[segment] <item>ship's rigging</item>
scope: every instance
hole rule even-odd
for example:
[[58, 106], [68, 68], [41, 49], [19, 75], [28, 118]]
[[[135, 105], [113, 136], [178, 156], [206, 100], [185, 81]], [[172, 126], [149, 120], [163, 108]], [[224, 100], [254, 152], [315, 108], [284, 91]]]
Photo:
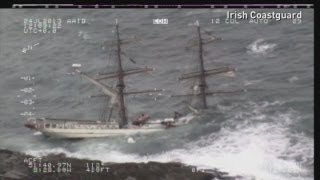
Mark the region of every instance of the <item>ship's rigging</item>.
[[[227, 66], [223, 67], [205, 68], [203, 53], [204, 55], [203, 45], [217, 40], [221, 40], [221, 38], [214, 37], [209, 35], [209, 32], [203, 31], [205, 33], [211, 37], [204, 39], [202, 36], [202, 32], [198, 20], [195, 24], [197, 31], [197, 41], [190, 46], [193, 47], [197, 46], [197, 56], [199, 68], [195, 71], [182, 74], [179, 80], [188, 80], [190, 79], [194, 81], [192, 89], [194, 91], [190, 93], [175, 95], [171, 95], [173, 97], [196, 96], [200, 98], [200, 107], [195, 108], [189, 105], [189, 109], [193, 111], [197, 111], [197, 109], [208, 109], [207, 96], [223, 94], [232, 94], [242, 92], [245, 90], [223, 91], [209, 91], [208, 86], [206, 81], [208, 76], [215, 75], [223, 75], [234, 76], [235, 69]], [[200, 89], [197, 93], [195, 89]]]
[[[118, 111], [118, 121], [120, 128], [125, 128], [128, 124], [128, 120], [127, 109], [125, 101], [125, 96], [129, 95], [163, 91], [162, 89], [155, 89], [149, 90], [135, 91], [127, 92], [126, 90], [125, 77], [131, 75], [140, 73], [153, 71], [153, 68], [148, 67], [138, 68], [132, 68], [124, 69], [123, 66], [122, 55], [129, 59], [132, 63], [136, 64], [136, 61], [124, 53], [121, 48], [121, 44], [125, 42], [124, 40], [120, 39], [119, 26], [116, 22], [115, 33], [115, 39], [116, 47], [115, 51], [116, 55], [115, 62], [116, 67], [116, 71], [110, 72], [99, 73], [97, 77], [93, 78], [83, 73], [78, 69], [75, 70], [82, 75], [91, 82], [102, 90], [103, 94], [93, 95], [91, 97], [110, 97], [110, 104], [108, 108], [109, 110], [108, 114], [106, 114], [106, 111], [103, 111], [102, 117], [104, 121], [109, 121], [112, 116], [115, 107]], [[113, 78], [117, 79], [116, 88], [107, 85], [101, 81], [111, 79]]]

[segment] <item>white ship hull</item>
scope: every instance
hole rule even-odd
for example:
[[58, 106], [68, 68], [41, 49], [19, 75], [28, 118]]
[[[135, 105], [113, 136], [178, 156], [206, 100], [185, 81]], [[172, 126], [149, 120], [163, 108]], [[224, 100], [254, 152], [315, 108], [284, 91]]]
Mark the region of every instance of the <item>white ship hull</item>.
[[47, 128], [49, 129], [40, 129], [38, 130], [44, 134], [44, 135], [49, 136], [55, 138], [65, 138], [69, 139], [76, 138], [95, 138], [104, 137], [123, 136], [127, 136], [137, 134], [145, 134], [152, 133], [164, 130], [164, 128], [154, 128], [146, 129], [148, 128], [130, 129], [51, 129]]
[[[174, 118], [168, 118], [161, 120], [155, 120], [149, 123], [142, 126], [136, 126], [132, 125], [127, 128], [119, 128], [119, 124], [114, 121], [107, 123], [103, 123], [99, 121], [70, 120], [65, 119], [33, 118], [28, 119], [28, 122], [24, 125], [31, 129], [41, 132], [43, 135], [55, 138], [69, 139], [94, 138], [104, 137], [123, 136], [128, 136], [138, 134], [146, 134], [153, 133], [165, 130], [171, 127], [177, 127], [185, 125], [195, 117], [191, 115], [187, 115], [178, 119], [174, 122]], [[161, 122], [170, 122], [173, 124], [170, 127], [162, 124]]]

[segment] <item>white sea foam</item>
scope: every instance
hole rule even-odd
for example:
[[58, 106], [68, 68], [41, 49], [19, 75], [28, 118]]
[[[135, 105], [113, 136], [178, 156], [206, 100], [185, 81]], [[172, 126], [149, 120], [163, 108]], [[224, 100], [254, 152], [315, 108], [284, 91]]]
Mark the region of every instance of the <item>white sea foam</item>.
[[295, 76], [293, 76], [287, 80], [291, 83], [292, 83], [298, 80], [299, 80], [299, 78]]
[[246, 86], [256, 84], [261, 82], [264, 80], [247, 80], [245, 81], [244, 82], [245, 87]]
[[38, 131], [37, 130], [34, 134], [33, 132], [33, 135], [38, 136], [38, 135], [42, 135], [42, 132]]
[[232, 104], [231, 106], [226, 106], [218, 104], [217, 103], [217, 108], [220, 110], [224, 111], [228, 111], [232, 109], [233, 108]]
[[[159, 155], [153, 157], [160, 161], [164, 160], [168, 161], [173, 158], [178, 159], [187, 164], [191, 164], [206, 168], [211, 168], [215, 167], [219, 169], [238, 174], [250, 176], [254, 176], [258, 179], [271, 180], [275, 179], [279, 180], [292, 179], [308, 179], [297, 177], [299, 175], [303, 176], [311, 173], [302, 167], [301, 162], [296, 162], [295, 157], [299, 155], [309, 158], [313, 158], [313, 140], [302, 134], [290, 134], [288, 127], [289, 123], [294, 123], [294, 119], [295, 115], [291, 111], [268, 118], [273, 119], [272, 123], [250, 124], [248, 121], [260, 120], [262, 117], [267, 118], [265, 115], [253, 113], [251, 117], [245, 122], [238, 125], [235, 129], [231, 128], [223, 128], [219, 133], [211, 135], [194, 143], [190, 143], [186, 149], [175, 150]], [[271, 103], [264, 103], [261, 105], [256, 105], [260, 110], [268, 106], [277, 105], [282, 102], [275, 101]], [[300, 142], [292, 146], [290, 141], [294, 135]], [[204, 143], [208, 145], [203, 146]]]
[[126, 140], [128, 141], [126, 142], [131, 144], [137, 142], [131, 137], [130, 137]]
[[87, 32], [81, 31], [79, 31], [78, 34], [78, 36], [85, 40], [91, 39], [90, 38], [90, 37]]
[[258, 39], [249, 45], [247, 47], [247, 51], [249, 54], [260, 55], [265, 55], [270, 52], [274, 50], [274, 48], [278, 45], [274, 43], [267, 43], [264, 39], [260, 38], [261, 39]]

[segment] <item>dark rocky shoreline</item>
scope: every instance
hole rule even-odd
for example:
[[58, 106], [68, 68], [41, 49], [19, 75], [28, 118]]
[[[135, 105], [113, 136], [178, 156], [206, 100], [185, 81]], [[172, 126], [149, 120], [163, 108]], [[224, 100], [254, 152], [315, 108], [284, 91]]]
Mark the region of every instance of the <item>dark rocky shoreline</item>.
[[[64, 154], [50, 155], [41, 158], [42, 167], [50, 167], [46, 163], [50, 162], [54, 172], [43, 172], [46, 171], [40, 168], [39, 172], [34, 172], [33, 168], [29, 167], [29, 163], [37, 159], [31, 156], [20, 153], [9, 151], [11, 150], [0, 150], [0, 179], [43, 179], [47, 180], [52, 179], [60, 179], [77, 180], [88, 179], [93, 180], [97, 179], [112, 180], [213, 180], [234, 180], [241, 179], [241, 177], [234, 177], [228, 176], [228, 173], [223, 172], [216, 170], [200, 170], [196, 171], [194, 166], [186, 166], [180, 163], [161, 163], [157, 162], [139, 163], [102, 163], [99, 161], [71, 158], [66, 157]], [[97, 167], [105, 167], [99, 172], [91, 172], [91, 170], [97, 170]], [[60, 170], [60, 173], [56, 172]], [[67, 163], [67, 165], [62, 163]]]

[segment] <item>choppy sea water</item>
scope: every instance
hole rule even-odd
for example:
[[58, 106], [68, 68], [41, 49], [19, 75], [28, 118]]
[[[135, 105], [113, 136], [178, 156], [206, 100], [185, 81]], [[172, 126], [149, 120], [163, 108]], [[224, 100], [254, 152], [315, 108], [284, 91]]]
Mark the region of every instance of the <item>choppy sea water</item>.
[[[254, 24], [242, 23], [237, 25], [225, 24], [211, 24], [211, 18], [225, 18], [227, 10], [216, 9], [144, 10], [75, 10], [22, 10], [0, 10], [0, 116], [0, 147], [36, 155], [45, 155], [49, 153], [64, 153], [72, 157], [98, 159], [107, 162], [177, 161], [205, 168], [217, 168], [233, 174], [265, 180], [313, 179], [314, 155], [314, 87], [314, 52], [313, 10], [303, 10], [302, 24], [294, 24], [289, 21], [273, 21], [267, 24]], [[195, 27], [189, 25], [198, 19], [202, 29], [224, 39], [218, 42], [206, 44], [204, 55], [207, 67], [228, 65], [237, 69], [236, 77], [209, 77], [208, 82], [211, 90], [247, 89], [246, 93], [229, 96], [216, 96], [209, 99], [210, 108], [188, 126], [146, 136], [134, 136], [135, 143], [127, 143], [127, 138], [109, 138], [72, 141], [48, 139], [23, 127], [26, 118], [19, 114], [25, 111], [32, 111], [38, 116], [46, 116], [60, 118], [98, 119], [103, 100], [86, 98], [90, 95], [100, 92], [82, 77], [66, 75], [70, 72], [72, 63], [80, 63], [87, 72], [93, 74], [100, 71], [106, 64], [108, 58], [114, 58], [108, 54], [104, 41], [112, 41], [115, 18], [119, 19], [121, 38], [137, 36], [141, 41], [128, 44], [123, 47], [126, 54], [135, 59], [138, 66], [151, 66], [155, 68], [154, 73], [133, 76], [126, 79], [128, 89], [134, 90], [156, 88], [166, 88], [164, 95], [157, 97], [139, 96], [127, 99], [129, 115], [133, 116], [142, 112], [147, 112], [154, 117], [171, 117], [174, 111], [187, 113], [185, 98], [168, 98], [168, 94], [178, 94], [190, 90], [189, 84], [177, 81], [178, 76], [193, 68], [196, 62], [196, 52], [185, 47], [196, 37]], [[63, 18], [62, 28], [54, 34], [23, 34], [23, 22], [25, 18]], [[84, 25], [68, 25], [64, 22], [69, 18], [86, 18], [88, 23]], [[154, 18], [169, 18], [169, 25], [151, 25]], [[36, 95], [35, 104], [28, 106], [18, 102]], [[21, 52], [23, 48], [35, 43], [40, 43], [27, 53]], [[27, 87], [32, 87], [36, 90], [30, 94], [25, 94], [19, 90]], [[22, 75], [35, 77], [32, 83], [21, 80]], [[295, 10], [277, 10], [293, 12]]]

